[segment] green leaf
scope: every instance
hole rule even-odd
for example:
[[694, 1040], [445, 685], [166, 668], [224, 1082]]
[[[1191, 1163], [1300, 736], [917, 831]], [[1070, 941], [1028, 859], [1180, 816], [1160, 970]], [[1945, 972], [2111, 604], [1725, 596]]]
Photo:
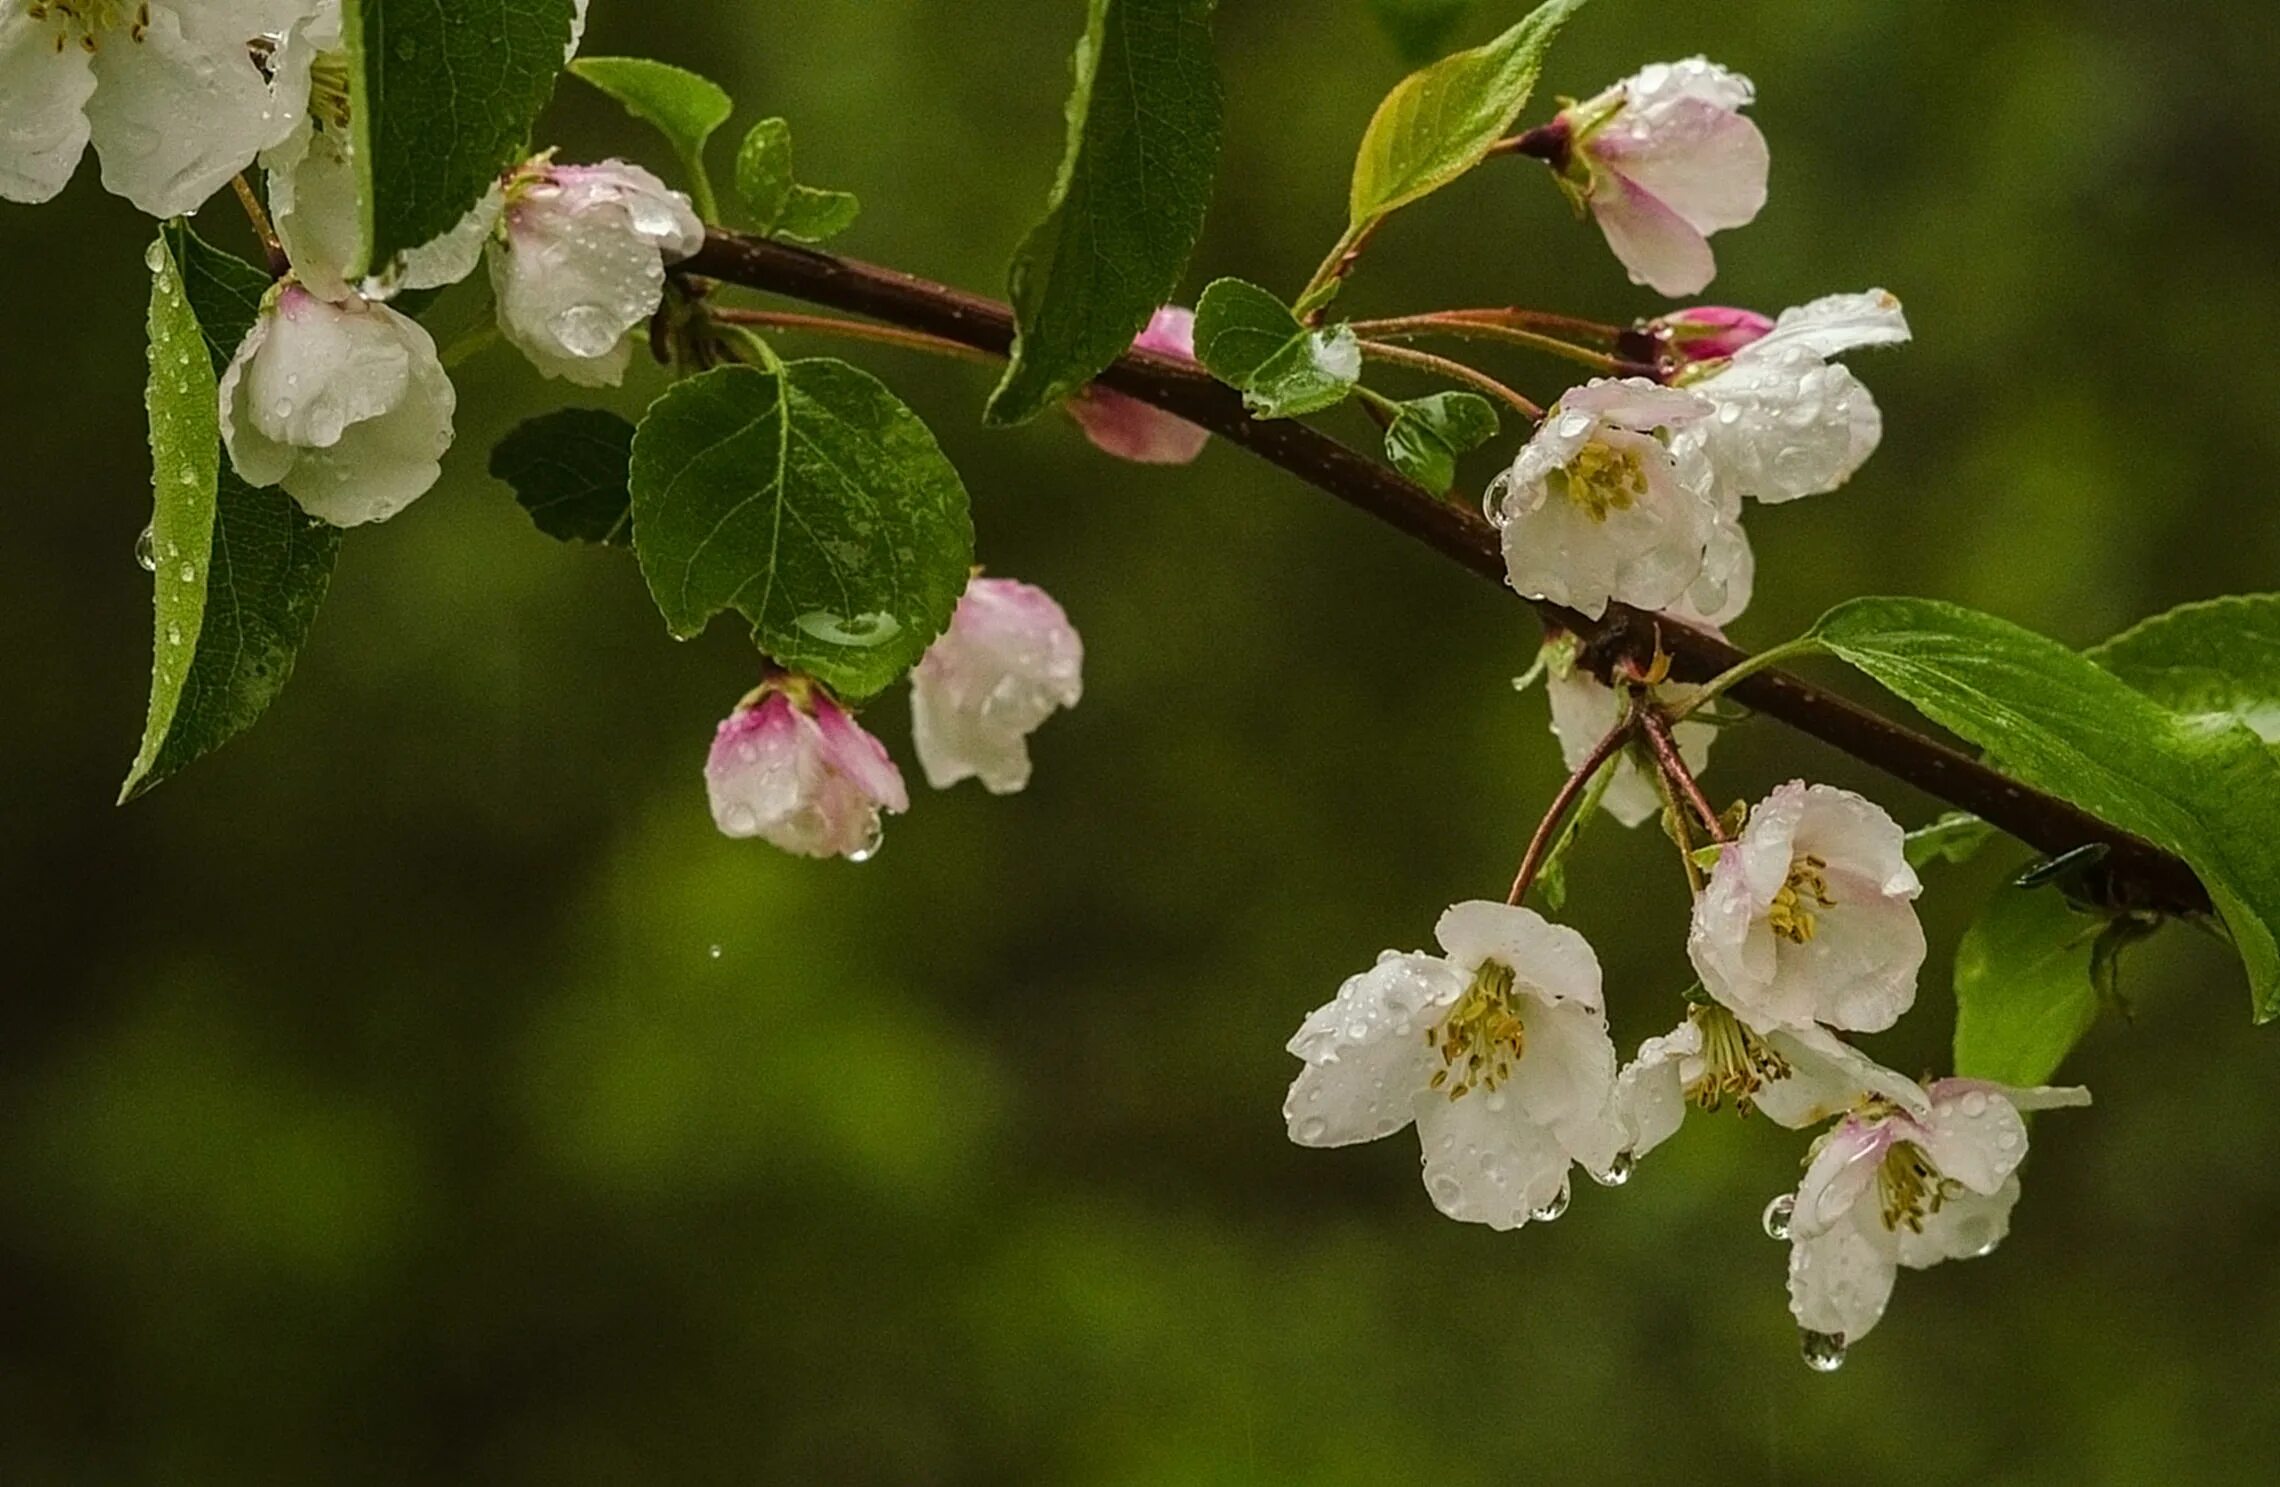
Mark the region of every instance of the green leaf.
[[965, 488], [924, 423], [870, 375], [835, 359], [784, 362], [772, 370], [731, 365], [682, 382], [654, 403], [634, 439], [631, 472], [635, 543], [645, 578], [674, 634], [692, 636], [716, 613], [733, 607], [752, 621], [759, 647], [779, 663], [814, 674], [844, 696], [860, 699], [889, 686], [913, 665], [946, 624], [970, 577], [973, 536]]
[[1372, 0], [1372, 7], [1382, 29], [1388, 34], [1403, 59], [1414, 66], [1438, 56], [1452, 32], [1474, 6], [1475, 0]]
[[616, 546], [632, 546], [629, 475], [634, 425], [609, 411], [572, 408], [526, 420], [494, 447], [489, 466], [491, 475], [508, 484], [539, 530], [560, 540]]
[[2188, 604], [2148, 619], [2088, 652], [2091, 659], [2164, 706], [2217, 723], [2229, 718], [2245, 724], [2268, 743], [2280, 743], [2280, 594], [2234, 596]]
[[748, 134], [739, 151], [736, 177], [739, 193], [754, 214], [756, 228], [763, 233], [811, 243], [824, 241], [852, 224], [859, 212], [859, 200], [851, 193], [813, 188], [797, 184], [793, 170], [789, 123], [779, 117], [761, 121]]
[[154, 282], [149, 314], [151, 369], [147, 391], [155, 481], [151, 540], [155, 611], [153, 679], [145, 732], [120, 796], [123, 804], [254, 724], [282, 688], [327, 589], [340, 538], [338, 529], [311, 521], [281, 490], [249, 488], [232, 471], [219, 441], [217, 380], [248, 331], [271, 282], [265, 271], [210, 247], [181, 225], [172, 225], [153, 247]]
[[630, 115], [657, 128], [671, 144], [689, 177], [692, 195], [701, 216], [709, 222], [718, 218], [717, 204], [704, 158], [707, 142], [733, 113], [733, 100], [719, 85], [694, 72], [647, 58], [586, 57], [569, 64], [571, 73], [619, 102]]
[[1088, 27], [1076, 50], [1065, 153], [1043, 218], [1017, 249], [1008, 280], [1018, 331], [1008, 371], [990, 401], [985, 418], [994, 425], [1017, 424], [1070, 397], [1126, 350], [1160, 305], [1171, 297], [1201, 230], [1220, 151], [1223, 106], [1211, 49], [1210, 18], [1216, 0], [1089, 0]]
[[2060, 893], [2007, 887], [1997, 890], [1961, 941], [1955, 958], [1954, 987], [1958, 1006], [1953, 1058], [1957, 1075], [2025, 1086], [2044, 1084], [2098, 1017], [2102, 1000], [2092, 977], [2092, 960], [2102, 921], [2074, 910]]
[[451, 230], [481, 200], [501, 174], [526, 156], [533, 123], [549, 99], [569, 45], [575, 6], [569, 0], [343, 0], [342, 41], [351, 59], [352, 153], [362, 180], [369, 264], [382, 264]]
[[1496, 410], [1485, 398], [1467, 392], [1445, 392], [1395, 404], [1393, 419], [1384, 432], [1388, 461], [1399, 471], [1438, 495], [1446, 493], [1455, 481], [1457, 458], [1493, 438], [1500, 428]]
[[2005, 772], [2178, 854], [2193, 868], [2214, 902], [2247, 969], [2258, 1020], [2280, 1015], [2280, 765], [2271, 749], [2244, 725], [2173, 713], [2064, 645], [1985, 614], [1925, 599], [1866, 598], [1834, 608], [1813, 628], [1812, 637], [1947, 728], [1999, 756]]
[[1970, 861], [1986, 843], [1995, 837], [1995, 829], [1968, 812], [1952, 811], [1944, 814], [1930, 824], [1907, 833], [1903, 845], [1905, 858], [1912, 867], [1920, 868], [1939, 862], [1959, 865]]
[[1219, 379], [1241, 390], [1251, 411], [1263, 418], [1289, 417], [1323, 410], [1345, 400], [1359, 380], [1361, 359], [1358, 341], [1349, 326], [1310, 330], [1273, 293], [1239, 279], [1226, 278], [1208, 285], [1198, 303], [1194, 335], [1198, 360]]
[[1356, 229], [1468, 173], [1509, 132], [1537, 82], [1545, 52], [1557, 31], [1587, 0], [1549, 0], [1519, 23], [1485, 45], [1449, 56], [1404, 78], [1382, 101], [1364, 133], [1350, 189], [1351, 228]]

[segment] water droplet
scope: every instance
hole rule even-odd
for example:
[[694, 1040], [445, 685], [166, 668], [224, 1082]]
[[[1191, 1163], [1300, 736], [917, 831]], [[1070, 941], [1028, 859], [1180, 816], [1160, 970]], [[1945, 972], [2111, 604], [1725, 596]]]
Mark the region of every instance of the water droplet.
[[183, 633], [179, 624], [170, 622], [167, 628], [166, 636], [169, 646], [180, 646], [183, 642]]
[[829, 643], [861, 648], [876, 647], [892, 639], [901, 629], [900, 621], [893, 615], [882, 611], [867, 612], [847, 618], [826, 610], [816, 610], [799, 615], [794, 622], [801, 630]]
[[1988, 1105], [1987, 1096], [1983, 1093], [1975, 1091], [1966, 1095], [1961, 1102], [1962, 1113], [1968, 1117], [1976, 1118], [1984, 1114]]
[[716, 961], [721, 959], [724, 953], [723, 946], [716, 943], [708, 947], [708, 957]]
[[848, 861], [856, 863], [868, 862], [877, 856], [883, 844], [884, 828], [883, 820], [875, 817], [871, 823], [867, 839], [860, 845], [845, 854]]
[[1295, 1133], [1298, 1141], [1303, 1144], [1311, 1145], [1319, 1143], [1327, 1132], [1327, 1123], [1321, 1116], [1310, 1116], [1301, 1120], [1296, 1126]]
[[1778, 1241], [1786, 1241], [1789, 1237], [1795, 1202], [1794, 1195], [1786, 1193], [1777, 1196], [1768, 1202], [1763, 1211], [1761, 1221], [1764, 1231], [1769, 1237]]
[[155, 572], [158, 565], [153, 527], [146, 525], [137, 538], [134, 550], [135, 560], [146, 572]]
[[176, 572], [180, 581], [186, 584], [194, 582], [197, 575], [195, 565], [185, 561]]
[[155, 273], [162, 271], [166, 265], [168, 258], [168, 253], [162, 241], [155, 238], [146, 249], [145, 262], [148, 268]]
[[1626, 1149], [1616, 1154], [1605, 1171], [1592, 1174], [1595, 1180], [1605, 1187], [1620, 1187], [1628, 1182], [1636, 1169], [1637, 1157], [1633, 1151]]
[[1571, 1191], [1564, 1178], [1561, 1187], [1553, 1198], [1533, 1211], [1531, 1217], [1537, 1222], [1550, 1222], [1559, 1219], [1568, 1209], [1571, 1199]]
[[1842, 1367], [1847, 1355], [1847, 1345], [1842, 1335], [1801, 1329], [1800, 1336], [1801, 1355], [1809, 1368], [1819, 1373], [1832, 1373]]
[[549, 329], [565, 351], [571, 356], [584, 359], [598, 358], [608, 354], [626, 331], [624, 324], [607, 309], [595, 304], [573, 305], [557, 314], [550, 320]]

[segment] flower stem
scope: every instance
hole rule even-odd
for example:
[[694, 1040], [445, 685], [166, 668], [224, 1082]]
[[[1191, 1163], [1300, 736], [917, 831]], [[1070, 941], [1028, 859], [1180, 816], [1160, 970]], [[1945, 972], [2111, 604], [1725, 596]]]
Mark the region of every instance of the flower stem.
[[1365, 340], [1360, 344], [1365, 356], [1389, 363], [1435, 373], [1448, 379], [1465, 383], [1501, 401], [1519, 412], [1532, 423], [1544, 417], [1542, 408], [1502, 382], [1463, 363], [1429, 353], [1376, 341]]
[[1734, 685], [1759, 672], [1793, 657], [1820, 650], [1820, 642], [1812, 636], [1805, 636], [1774, 646], [1755, 654], [1704, 683], [1684, 705], [1669, 714], [1669, 721], [1674, 724], [1685, 720], [1715, 700]]
[[1715, 810], [1710, 806], [1693, 774], [1685, 764], [1672, 734], [1670, 721], [1654, 705], [1642, 703], [1638, 709], [1640, 726], [1664, 776], [1698, 818], [1714, 840], [1722, 845], [1730, 840]]
[[1653, 375], [1654, 368], [1547, 334], [1491, 320], [1469, 318], [1460, 314], [1433, 313], [1406, 317], [1352, 322], [1357, 335], [1399, 338], [1435, 334], [1500, 342], [1532, 348], [1615, 376]]
[[1001, 358], [958, 342], [910, 330], [835, 317], [794, 313], [726, 308], [708, 309], [707, 317], [723, 325], [823, 334], [898, 346], [962, 360], [995, 365]]
[[1531, 839], [1507, 897], [1507, 903], [1516, 906], [1522, 902], [1540, 872], [1559, 825], [1601, 769], [1627, 744], [1638, 725], [1638, 716], [1627, 714], [1601, 739], [1561, 786]]
[[1369, 242], [1386, 218], [1382, 215], [1361, 224], [1349, 227], [1340, 237], [1310, 278], [1295, 302], [1296, 312], [1307, 325], [1317, 324], [1339, 285], [1353, 271]]
[[271, 220], [260, 199], [242, 171], [233, 177], [232, 184], [238, 199], [263, 249], [273, 277], [282, 277], [290, 268], [289, 259]]

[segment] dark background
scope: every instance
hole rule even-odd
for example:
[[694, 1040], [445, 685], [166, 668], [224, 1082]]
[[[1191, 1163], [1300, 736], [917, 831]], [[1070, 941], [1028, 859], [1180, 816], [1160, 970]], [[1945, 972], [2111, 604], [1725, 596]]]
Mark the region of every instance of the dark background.
[[[856, 351], [933, 419], [974, 490], [984, 561], [1062, 598], [1089, 644], [1088, 696], [1039, 736], [1037, 782], [1015, 799], [923, 791], [874, 865], [808, 864], [713, 834], [698, 774], [712, 725], [754, 677], [735, 626], [673, 646], [623, 555], [558, 549], [482, 473], [490, 442], [562, 392], [499, 351], [461, 367], [461, 438], [442, 487], [397, 522], [354, 535], [294, 683], [259, 730], [128, 810], [109, 804], [140, 730], [149, 583], [130, 555], [149, 508], [139, 398], [145, 224], [96, 189], [92, 163], [58, 205], [0, 208], [0, 923], [0, 1474], [13, 1482], [1621, 1483], [1676, 1480], [2220, 1483], [2265, 1480], [2280, 1447], [2277, 1066], [2222, 949], [2174, 930], [2126, 966], [2137, 1019], [2099, 1029], [2068, 1067], [2099, 1103], [2041, 1120], [2013, 1237], [1989, 1260], [1903, 1276], [1891, 1316], [1832, 1378], [1801, 1367], [1760, 1205], [1793, 1180], [1800, 1138], [1732, 1118], [1697, 1122], [1619, 1194], [1586, 1189], [1562, 1222], [1503, 1237], [1434, 1214], [1408, 1136], [1334, 1154], [1292, 1148], [1279, 1120], [1289, 1031], [1380, 947], [1423, 945], [1443, 904], [1500, 889], [1559, 770], [1538, 697], [1511, 692], [1536, 643], [1521, 605], [1225, 446], [1171, 473], [1104, 461], [1058, 417], [1009, 436], [980, 430], [981, 370]], [[1845, 493], [1758, 514], [1761, 598], [1736, 635], [1763, 645], [1857, 592], [1937, 594], [2085, 643], [2182, 599], [2274, 586], [2280, 117], [2269, 6], [2064, 0], [1600, 0], [1554, 51], [1538, 116], [1651, 60], [1706, 51], [1756, 78], [1776, 171], [1759, 224], [1718, 238], [1717, 300], [1770, 307], [1877, 284], [1905, 298], [1918, 343], [1856, 358], [1889, 416], [1885, 449]], [[644, 51], [701, 68], [796, 127], [803, 175], [864, 196], [849, 252], [990, 289], [1052, 174], [1077, 0], [808, 0], [653, 7], [598, 0], [589, 52]], [[1294, 289], [1339, 227], [1352, 141], [1401, 66], [1360, 0], [1228, 0], [1220, 27], [1231, 127], [1217, 209], [1188, 291], [1224, 271]], [[1488, 167], [1385, 232], [1350, 297], [1356, 313], [1513, 301], [1615, 318], [1654, 310], [1532, 165]], [[1620, 1042], [1666, 1027], [1683, 981], [1684, 886], [1656, 836], [1601, 829], [1574, 868], [1571, 917], [1600, 948]], [[1952, 942], [2003, 861], [1931, 875], [1932, 956], [1918, 1013], [1876, 1049], [1910, 1070], [1943, 1062]], [[1710, 785], [1725, 800], [1800, 774], [1866, 787], [1910, 822], [1933, 807], [1763, 723], [1724, 739]], [[643, 132], [568, 83], [544, 138], [668, 163]], [[899, 696], [868, 717], [917, 779]], [[1548, 398], [1555, 366], [1498, 363]], [[1519, 13], [1496, 0], [1465, 41]]]

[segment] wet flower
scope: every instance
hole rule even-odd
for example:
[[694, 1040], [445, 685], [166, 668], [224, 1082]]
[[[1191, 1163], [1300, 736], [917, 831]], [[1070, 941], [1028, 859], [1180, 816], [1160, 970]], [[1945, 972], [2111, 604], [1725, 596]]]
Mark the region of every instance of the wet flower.
[[1505, 474], [1491, 484], [1486, 505], [1500, 527], [1509, 583], [1516, 591], [1601, 617], [1611, 601], [1659, 610], [1681, 602], [1703, 575], [1707, 550], [1720, 525], [1708, 467], [1694, 444], [1680, 445], [1673, 436], [1710, 412], [1709, 402], [1642, 379], [1597, 379], [1562, 396]]
[[[1580, 769], [1595, 746], [1616, 726], [1622, 714], [1622, 701], [1616, 690], [1574, 664], [1572, 642], [1552, 641], [1545, 649], [1545, 685], [1551, 725], [1568, 770]], [[1627, 827], [1635, 827], [1659, 813], [1662, 798], [1651, 773], [1626, 751], [1607, 766], [1614, 771], [1601, 796], [1601, 805]], [[1672, 731], [1686, 766], [1696, 774], [1706, 767], [1709, 748], [1717, 730], [1707, 724], [1689, 721], [1677, 724]], [[1648, 689], [1651, 702], [1668, 707], [1684, 706], [1697, 689], [1668, 683]]]
[[[1186, 464], [1196, 459], [1209, 440], [1208, 431], [1141, 401], [1102, 387], [1092, 386], [1070, 399], [1065, 405], [1094, 446], [1116, 457], [1145, 464]], [[1192, 310], [1169, 305], [1157, 309], [1148, 325], [1133, 341], [1133, 348], [1194, 360]]]
[[1729, 501], [1745, 496], [1771, 503], [1832, 491], [1846, 482], [1874, 451], [1882, 435], [1881, 413], [1867, 389], [1848, 368], [1828, 359], [1849, 349], [1905, 342], [1910, 334], [1898, 299], [1879, 290], [1830, 296], [1784, 311], [1768, 331], [1719, 363], [1703, 362], [1683, 376], [1680, 384], [1714, 404], [1715, 414], [1688, 427], [1679, 440], [1701, 448]]
[[1571, 1163], [1597, 1176], [1613, 1171], [1620, 1139], [1611, 1108], [1617, 1061], [1605, 1027], [1599, 964], [1584, 937], [1525, 908], [1473, 900], [1445, 912], [1435, 930], [1444, 955], [1388, 953], [1307, 1018], [1288, 1046], [1305, 1064], [1284, 1102], [1291, 1139], [1308, 1146], [1336, 1146], [1376, 1139], [1415, 1123], [1423, 1151], [1425, 1184], [1436, 1206], [1453, 1218], [1506, 1230], [1558, 1212], [1566, 1199]]
[[794, 677], [764, 686], [760, 697], [741, 706], [718, 726], [705, 771], [712, 813], [719, 831], [734, 838], [759, 837], [786, 851], [813, 857], [844, 856], [861, 862], [876, 852], [882, 831], [881, 811], [901, 813], [909, 807], [904, 781], [885, 749], [821, 688]]
[[1752, 221], [1765, 202], [1769, 157], [1763, 135], [1740, 111], [1755, 97], [1749, 80], [1700, 58], [1651, 65], [1613, 88], [1563, 111], [1553, 126], [1561, 147], [1552, 162], [1570, 196], [1590, 211], [1632, 280], [1672, 297], [1697, 293], [1715, 277], [1715, 262], [1706, 235]]
[[155, 217], [171, 217], [192, 211], [295, 127], [309, 90], [307, 63], [266, 68], [256, 62], [257, 51], [290, 37], [318, 11], [316, 0], [16, 0], [0, 7], [0, 198], [38, 203], [61, 192], [91, 141], [101, 160], [103, 185]]
[[386, 520], [432, 487], [453, 436], [454, 392], [425, 329], [387, 306], [352, 297], [332, 304], [290, 280], [270, 297], [219, 383], [222, 433], [236, 472], [254, 486], [282, 486], [310, 515], [342, 527]]
[[945, 633], [932, 644], [912, 674], [912, 738], [927, 780], [938, 790], [975, 777], [993, 794], [1022, 790], [1032, 773], [1026, 738], [1056, 710], [1076, 705], [1082, 694], [1083, 643], [1060, 606], [1040, 588], [1011, 580], [977, 577], [971, 580]]
[[1928, 1085], [1915, 1109], [1870, 1097], [1815, 1142], [1803, 1179], [1787, 1207], [1785, 1228], [1792, 1246], [1789, 1270], [1790, 1309], [1806, 1335], [1808, 1357], [1824, 1368], [1873, 1328], [1883, 1313], [1900, 1267], [1927, 1268], [1942, 1261], [1986, 1255], [2004, 1238], [2019, 1191], [2017, 1172], [2029, 1144], [2022, 1112], [2091, 1103], [2089, 1093], [2080, 1087], [2017, 1089], [1976, 1080], [1946, 1079]]
[[1726, 306], [1697, 306], [1650, 319], [1638, 328], [1658, 353], [1683, 365], [1727, 359], [1765, 335], [1774, 327], [1774, 320], [1757, 311]]
[[1688, 941], [1689, 956], [1710, 995], [1755, 1029], [1825, 1026], [1856, 1031], [1888, 1028], [1912, 1003], [1927, 944], [1913, 906], [1921, 885], [1904, 857], [1902, 830], [1885, 812], [1856, 793], [1793, 781], [1775, 790], [1752, 811], [1738, 840], [1724, 848], [1695, 906]]

